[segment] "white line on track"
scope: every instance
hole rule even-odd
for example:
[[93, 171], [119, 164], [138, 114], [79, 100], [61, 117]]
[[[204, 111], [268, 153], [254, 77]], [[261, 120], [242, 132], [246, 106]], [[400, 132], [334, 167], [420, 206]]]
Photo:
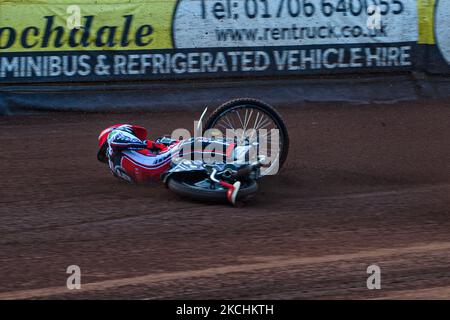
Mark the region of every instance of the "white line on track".
[[346, 254], [320, 256], [316, 257], [298, 257], [274, 258], [263, 262], [224, 266], [197, 270], [159, 273], [127, 278], [115, 279], [83, 284], [81, 290], [69, 291], [65, 286], [7, 292], [0, 293], [0, 299], [19, 299], [42, 298], [46, 297], [72, 293], [77, 294], [90, 291], [98, 291], [127, 286], [134, 285], [148, 285], [154, 283], [187, 279], [194, 278], [209, 277], [241, 272], [252, 272], [267, 269], [284, 268], [299, 265], [303, 265], [327, 263], [360, 259], [374, 258], [384, 256], [446, 250], [450, 250], [450, 242], [437, 242], [424, 245], [418, 245], [406, 247], [388, 248], [384, 248]]

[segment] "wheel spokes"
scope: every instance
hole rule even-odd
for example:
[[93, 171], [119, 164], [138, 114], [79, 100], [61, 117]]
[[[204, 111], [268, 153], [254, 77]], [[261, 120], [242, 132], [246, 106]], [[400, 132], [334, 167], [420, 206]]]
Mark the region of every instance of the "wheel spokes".
[[[243, 105], [230, 110], [229, 110], [220, 116], [214, 126], [219, 127], [225, 130], [232, 129], [237, 134], [236, 130], [242, 130], [242, 133], [236, 136], [238, 145], [247, 142], [252, 142], [255, 137], [259, 143], [258, 150], [258, 154], [268, 155], [269, 151], [271, 153], [274, 141], [272, 141], [273, 137], [273, 129], [280, 130], [275, 120], [267, 113], [257, 108], [247, 105]], [[282, 140], [276, 139], [275, 142], [279, 147], [276, 154], [271, 154], [271, 164], [267, 167], [266, 171], [269, 172], [275, 167], [273, 167], [278, 161], [283, 145]]]

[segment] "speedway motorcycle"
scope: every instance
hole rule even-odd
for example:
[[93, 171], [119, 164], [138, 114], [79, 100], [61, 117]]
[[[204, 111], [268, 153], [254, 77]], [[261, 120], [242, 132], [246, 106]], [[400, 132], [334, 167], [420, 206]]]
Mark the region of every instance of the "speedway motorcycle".
[[203, 135], [184, 139], [171, 136], [160, 137], [154, 141], [147, 140], [147, 132], [145, 128], [133, 125], [121, 124], [112, 126], [102, 131], [99, 137], [99, 145], [98, 160], [109, 165], [110, 171], [115, 177], [134, 183], [144, 183], [150, 180], [162, 180], [169, 189], [182, 197], [200, 201], [217, 202], [227, 201], [234, 205], [245, 202], [257, 193], [259, 180], [265, 176], [276, 174], [281, 169], [287, 158], [289, 147], [289, 138], [285, 123], [279, 113], [271, 106], [259, 100], [245, 98], [230, 101], [220, 106], [203, 122], [207, 111], [206, 107], [196, 126]]

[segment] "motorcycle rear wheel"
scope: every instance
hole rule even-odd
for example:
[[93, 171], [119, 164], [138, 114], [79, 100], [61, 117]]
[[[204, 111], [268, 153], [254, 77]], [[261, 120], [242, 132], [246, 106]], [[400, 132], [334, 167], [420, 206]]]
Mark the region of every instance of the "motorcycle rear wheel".
[[[218, 203], [227, 201], [227, 190], [221, 187], [216, 189], [207, 189], [198, 185], [207, 180], [204, 178], [197, 178], [197, 179], [182, 177], [175, 177], [170, 178], [167, 184], [169, 189], [181, 197], [204, 202], [214, 202]], [[243, 182], [237, 198], [238, 201], [244, 201], [250, 198], [256, 194], [258, 190], [258, 186], [255, 180], [248, 180], [250, 181]]]

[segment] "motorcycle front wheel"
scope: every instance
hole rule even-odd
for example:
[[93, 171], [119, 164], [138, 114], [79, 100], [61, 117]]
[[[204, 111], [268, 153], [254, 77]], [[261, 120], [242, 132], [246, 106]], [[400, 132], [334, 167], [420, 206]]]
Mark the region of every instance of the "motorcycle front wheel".
[[[275, 108], [259, 100], [248, 98], [241, 98], [227, 102], [216, 109], [210, 116], [205, 124], [203, 132], [213, 129], [218, 130], [225, 135], [229, 129], [233, 132], [241, 132], [239, 144], [248, 139], [257, 138], [265, 141], [265, 150], [259, 149], [259, 153], [266, 155], [270, 154], [272, 161], [269, 166], [261, 169], [261, 175], [270, 175], [275, 174], [281, 169], [287, 158], [289, 150], [289, 135], [284, 121]], [[272, 135], [272, 131], [276, 133], [277, 140], [273, 139], [276, 135]], [[276, 150], [278, 154], [272, 154], [272, 150]], [[253, 136], [252, 130], [257, 133]]]

